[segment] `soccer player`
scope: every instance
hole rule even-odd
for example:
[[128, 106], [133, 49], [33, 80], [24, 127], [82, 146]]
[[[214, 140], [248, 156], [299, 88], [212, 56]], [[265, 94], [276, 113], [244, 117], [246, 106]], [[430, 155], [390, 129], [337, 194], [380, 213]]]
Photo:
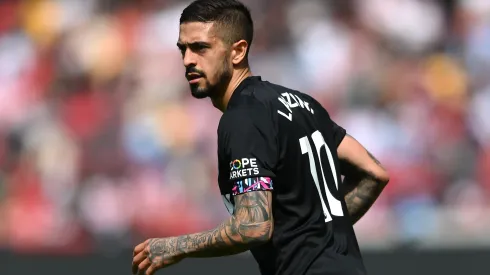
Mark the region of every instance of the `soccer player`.
[[136, 246], [133, 253], [133, 274], [153, 274], [157, 270], [177, 263], [185, 258], [217, 257], [235, 254], [250, 250], [257, 262], [261, 273], [282, 275], [325, 274], [362, 275], [366, 272], [352, 225], [361, 218], [374, 202], [389, 180], [387, 173], [373, 156], [341, 127], [332, 121], [327, 111], [314, 99], [306, 94], [264, 81], [260, 77], [252, 75], [247, 59], [253, 35], [253, 23], [248, 9], [236, 0], [197, 0], [184, 9], [180, 19], [180, 32], [177, 45], [181, 52], [192, 94], [196, 98], [210, 98], [214, 106], [223, 112], [218, 129], [219, 188], [231, 217], [214, 229], [204, 232], [174, 237], [150, 239]]

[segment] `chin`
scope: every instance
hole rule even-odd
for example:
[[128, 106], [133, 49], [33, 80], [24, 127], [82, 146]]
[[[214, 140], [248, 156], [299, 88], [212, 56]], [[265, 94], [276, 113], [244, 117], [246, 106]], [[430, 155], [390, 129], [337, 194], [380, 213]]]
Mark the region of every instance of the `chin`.
[[209, 97], [209, 95], [208, 90], [204, 88], [196, 87], [191, 86], [191, 93], [193, 97], [199, 99], [203, 99]]

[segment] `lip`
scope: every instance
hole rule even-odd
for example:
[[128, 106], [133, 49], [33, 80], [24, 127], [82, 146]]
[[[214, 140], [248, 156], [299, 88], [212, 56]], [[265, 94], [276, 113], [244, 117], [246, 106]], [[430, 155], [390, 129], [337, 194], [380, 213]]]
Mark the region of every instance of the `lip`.
[[199, 80], [203, 77], [200, 74], [196, 73], [190, 73], [186, 75], [186, 77], [190, 84], [194, 84], [198, 82], [199, 82]]
[[196, 77], [198, 78], [193, 78], [189, 80], [189, 83], [192, 84], [198, 83], [200, 81], [201, 77]]

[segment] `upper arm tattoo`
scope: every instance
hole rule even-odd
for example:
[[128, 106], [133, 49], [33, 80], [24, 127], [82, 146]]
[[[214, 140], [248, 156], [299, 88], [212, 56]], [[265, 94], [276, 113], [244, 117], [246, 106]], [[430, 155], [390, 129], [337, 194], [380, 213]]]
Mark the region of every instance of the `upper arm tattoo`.
[[241, 236], [244, 241], [258, 240], [259, 241], [268, 240], [271, 236], [273, 229], [272, 204], [272, 192], [268, 191], [252, 191], [235, 196], [235, 212], [232, 219], [238, 234]]

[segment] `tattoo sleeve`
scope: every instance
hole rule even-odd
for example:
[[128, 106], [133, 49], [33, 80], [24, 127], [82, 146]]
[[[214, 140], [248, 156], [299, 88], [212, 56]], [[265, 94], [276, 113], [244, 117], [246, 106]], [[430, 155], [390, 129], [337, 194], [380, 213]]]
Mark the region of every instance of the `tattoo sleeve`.
[[[349, 171], [344, 180], [344, 186], [346, 186], [347, 190], [345, 197], [346, 205], [353, 224], [355, 224], [370, 208], [379, 196], [386, 185], [386, 182], [383, 182], [378, 179], [375, 174], [369, 171], [359, 171], [350, 166]], [[371, 159], [377, 164], [382, 167], [379, 161], [369, 152], [367, 152]]]
[[170, 253], [184, 254], [188, 257], [216, 257], [236, 254], [244, 252], [255, 246], [266, 242], [270, 239], [273, 229], [272, 211], [271, 204], [272, 196], [270, 191], [253, 191], [235, 196], [235, 212], [233, 216], [221, 224], [215, 229], [203, 232], [176, 237], [170, 242], [166, 243], [167, 247], [157, 247], [163, 244], [154, 243], [155, 249], [163, 252]]

